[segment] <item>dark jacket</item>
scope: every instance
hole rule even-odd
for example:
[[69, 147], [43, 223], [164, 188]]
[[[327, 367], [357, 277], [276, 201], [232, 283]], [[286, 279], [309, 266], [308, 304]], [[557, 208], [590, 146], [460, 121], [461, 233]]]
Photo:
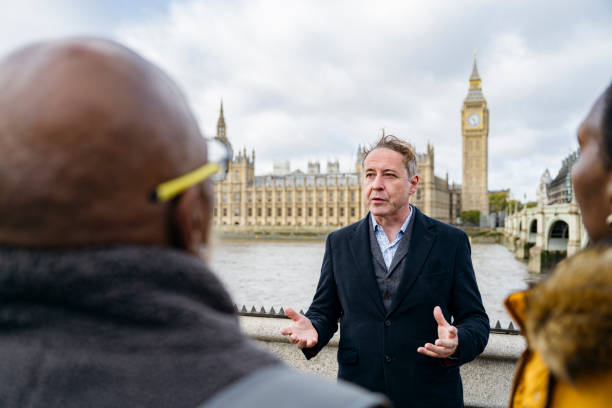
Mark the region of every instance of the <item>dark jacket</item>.
[[177, 407], [194, 408], [227, 385], [259, 368], [279, 364], [277, 359], [257, 349], [240, 331], [230, 298], [218, 280], [198, 258], [174, 250], [137, 247], [59, 252], [0, 249], [0, 407], [63, 407]]
[[[374, 274], [369, 238], [369, 214], [361, 221], [330, 234], [327, 240], [321, 275], [313, 302], [306, 314], [310, 318], [318, 333], [318, 345], [304, 352], [308, 359], [326, 345], [340, 323], [340, 342], [338, 354], [339, 377], [378, 392], [388, 395], [395, 407], [463, 407], [463, 397], [459, 366], [474, 359], [485, 348], [490, 330], [488, 318], [484, 310], [471, 263], [469, 242], [465, 232], [428, 217], [415, 208], [415, 219], [403, 276], [389, 311], [385, 309]], [[434, 306], [440, 306], [446, 319], [458, 328], [459, 352], [457, 360], [440, 360], [417, 353], [417, 348], [437, 339], [437, 325], [433, 315]]]
[[509, 407], [520, 408], [535, 406], [553, 408], [611, 407], [612, 397], [612, 246], [597, 246], [580, 252], [560, 263], [550, 277], [529, 290], [512, 294], [505, 300], [506, 307], [527, 338], [527, 347], [517, 365]]

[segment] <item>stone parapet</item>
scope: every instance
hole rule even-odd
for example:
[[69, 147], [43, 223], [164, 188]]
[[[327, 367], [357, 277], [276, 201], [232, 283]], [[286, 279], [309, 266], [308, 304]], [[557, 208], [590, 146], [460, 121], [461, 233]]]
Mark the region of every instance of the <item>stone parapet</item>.
[[[525, 346], [524, 337], [514, 334], [504, 334], [492, 332], [486, 349], [477, 359], [461, 367], [465, 403], [467, 407], [503, 407], [507, 406], [514, 371], [516, 363]], [[284, 336], [279, 333], [280, 328], [287, 326], [291, 323], [284, 318], [241, 316], [240, 320], [243, 331], [263, 348], [275, 354], [289, 365], [298, 369], [335, 378], [337, 371], [337, 363], [336, 356], [338, 345], [339, 335], [336, 333], [327, 346], [314, 358], [308, 361], [304, 357], [302, 353]]]

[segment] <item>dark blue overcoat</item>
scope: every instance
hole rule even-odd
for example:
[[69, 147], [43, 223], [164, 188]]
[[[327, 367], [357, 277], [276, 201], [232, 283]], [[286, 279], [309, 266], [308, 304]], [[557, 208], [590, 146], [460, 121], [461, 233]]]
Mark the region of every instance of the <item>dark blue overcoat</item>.
[[[488, 318], [483, 306], [472, 266], [468, 237], [463, 231], [428, 217], [415, 208], [415, 220], [401, 282], [390, 309], [385, 309], [374, 272], [369, 239], [369, 214], [361, 221], [331, 233], [328, 237], [319, 283], [312, 303], [305, 316], [310, 318], [318, 333], [319, 343], [311, 349], [304, 350], [305, 357], [310, 358], [326, 345], [340, 324], [339, 367], [338, 377], [389, 396], [396, 407], [463, 407], [463, 395], [458, 366], [474, 359], [486, 347], [490, 328]], [[458, 358], [454, 360], [441, 360], [417, 353], [417, 348], [437, 339], [437, 324], [433, 316], [434, 306], [440, 306], [446, 319], [458, 328], [459, 346]]]

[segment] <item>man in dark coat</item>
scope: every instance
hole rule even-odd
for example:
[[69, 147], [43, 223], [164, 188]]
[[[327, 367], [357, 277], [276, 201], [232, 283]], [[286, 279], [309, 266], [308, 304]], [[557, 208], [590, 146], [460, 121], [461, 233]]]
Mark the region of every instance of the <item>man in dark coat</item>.
[[471, 262], [469, 240], [464, 232], [426, 216], [408, 202], [417, 187], [416, 160], [411, 146], [399, 139], [389, 135], [383, 137], [364, 157], [364, 196], [370, 211], [364, 220], [329, 234], [320, 279], [313, 301], [305, 316], [287, 308], [287, 313], [293, 320], [292, 325], [280, 330], [301, 348], [307, 358], [312, 358], [325, 346], [340, 324], [340, 343], [338, 353], [339, 377], [378, 392], [386, 393], [396, 407], [463, 407], [463, 397], [459, 366], [474, 359], [486, 347], [489, 331], [489, 321], [482, 304]]
[[[229, 294], [197, 255], [202, 245], [207, 243], [212, 215], [212, 187], [206, 177], [218, 169], [218, 163], [207, 163], [207, 145], [181, 92], [163, 72], [128, 49], [109, 41], [81, 38], [34, 44], [0, 59], [0, 311], [0, 407], [148, 407], [196, 408], [204, 402], [236, 407], [274, 406], [275, 395], [266, 386], [296, 375], [274, 357], [256, 348], [240, 331]], [[310, 385], [321, 392], [300, 399], [305, 405], [321, 405], [341, 395], [365, 408], [381, 400], [367, 393], [308, 377]]]

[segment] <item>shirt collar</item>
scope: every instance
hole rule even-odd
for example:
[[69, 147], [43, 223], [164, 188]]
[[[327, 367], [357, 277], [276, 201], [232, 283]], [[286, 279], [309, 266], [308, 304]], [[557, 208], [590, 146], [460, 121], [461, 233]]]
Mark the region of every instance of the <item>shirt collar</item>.
[[[404, 234], [414, 212], [414, 209], [412, 205], [410, 205], [410, 212], [399, 231], [403, 234]], [[373, 224], [374, 230], [376, 232], [379, 227], [382, 228], [376, 221], [374, 216], [370, 213]]]

